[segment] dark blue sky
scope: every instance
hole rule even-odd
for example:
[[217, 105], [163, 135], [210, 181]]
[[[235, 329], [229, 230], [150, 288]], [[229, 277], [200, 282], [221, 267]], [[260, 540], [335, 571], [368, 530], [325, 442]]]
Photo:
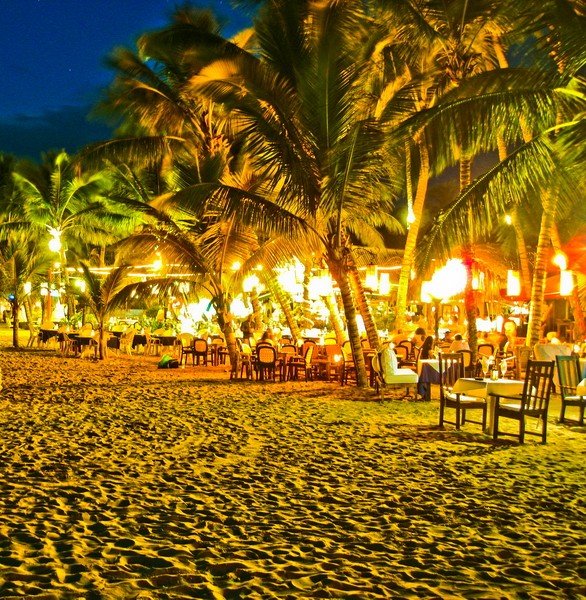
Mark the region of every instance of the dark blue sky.
[[[3, 0], [0, 9], [0, 79], [2, 83], [0, 94], [0, 151], [35, 158], [44, 150], [64, 148], [72, 153], [86, 143], [107, 137], [110, 133], [101, 123], [87, 121], [86, 115], [102, 88], [112, 80], [113, 74], [104, 65], [104, 59], [115, 46], [132, 46], [139, 33], [165, 25], [172, 10], [184, 2], [172, 0]], [[245, 15], [232, 9], [228, 0], [192, 0], [191, 4], [212, 9], [226, 21], [225, 33], [230, 34], [246, 26], [249, 20]]]

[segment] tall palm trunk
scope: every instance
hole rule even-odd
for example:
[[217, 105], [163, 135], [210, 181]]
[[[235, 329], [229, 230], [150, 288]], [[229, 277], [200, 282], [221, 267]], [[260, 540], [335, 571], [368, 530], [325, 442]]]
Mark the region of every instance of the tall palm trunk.
[[380, 346], [380, 341], [374, 320], [369, 306], [361, 279], [352, 252], [348, 251], [348, 267], [349, 279], [351, 286], [356, 307], [363, 320], [365, 327], [369, 344], [372, 349], [379, 350]]
[[413, 210], [415, 217], [414, 222], [410, 224], [407, 235], [399, 279], [396, 308], [396, 328], [401, 329], [404, 324], [407, 307], [409, 288], [416, 246], [421, 224], [425, 199], [427, 191], [430, 173], [430, 167], [428, 149], [423, 140], [418, 143], [420, 162], [420, 167], [416, 193], [413, 205]]
[[[472, 269], [474, 261], [474, 254], [472, 244], [469, 240], [462, 248], [461, 252], [463, 263], [466, 269], [466, 285], [464, 293], [464, 302], [467, 321], [467, 336], [470, 349], [472, 353], [471, 364], [476, 364], [477, 342], [477, 329], [476, 320], [478, 315], [477, 310], [475, 294], [473, 287]], [[460, 192], [471, 183], [471, 170], [472, 160], [469, 156], [462, 155], [460, 162], [459, 174], [460, 176]], [[470, 226], [473, 217], [469, 209], [468, 215], [468, 219]], [[471, 232], [471, 225], [469, 229]]]
[[279, 305], [280, 306], [294, 341], [301, 339], [301, 331], [294, 317], [291, 307], [290, 298], [287, 292], [284, 291], [276, 278], [272, 277], [268, 282], [268, 286], [272, 294]]
[[345, 340], [346, 336], [344, 324], [334, 294], [329, 294], [324, 297], [324, 302], [328, 310], [337, 342], [340, 346]]
[[237, 364], [238, 348], [235, 334], [231, 319], [228, 315], [228, 311], [226, 307], [225, 295], [221, 292], [220, 297], [216, 298], [216, 303], [215, 308], [219, 327], [225, 339], [231, 365]]
[[556, 192], [551, 190], [546, 192], [543, 201], [543, 210], [536, 253], [532, 284], [528, 328], [526, 340], [526, 346], [533, 347], [539, 340], [542, 333], [542, 321], [545, 298], [545, 288], [547, 272], [547, 261], [553, 225], [555, 220], [556, 204]]
[[15, 292], [14, 298], [11, 304], [12, 312], [12, 343], [14, 348], [19, 348], [19, 311], [20, 305], [17, 294]]
[[368, 387], [368, 382], [365, 361], [358, 328], [356, 320], [356, 309], [352, 295], [351, 288], [344, 258], [340, 256], [341, 252], [337, 252], [333, 250], [327, 255], [327, 261], [330, 272], [336, 281], [339, 287], [347, 325], [348, 335], [352, 351], [353, 358], [356, 370], [357, 384], [358, 387]]

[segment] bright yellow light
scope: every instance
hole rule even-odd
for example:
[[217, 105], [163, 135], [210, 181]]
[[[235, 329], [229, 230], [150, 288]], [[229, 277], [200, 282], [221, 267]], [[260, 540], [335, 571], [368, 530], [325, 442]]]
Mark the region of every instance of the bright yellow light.
[[566, 255], [562, 252], [557, 252], [554, 257], [552, 261], [556, 266], [557, 266], [563, 271], [567, 269], [567, 259]]
[[560, 296], [568, 296], [572, 294], [574, 286], [573, 277], [572, 271], [566, 270], [562, 270], [560, 273]]
[[32, 287], [32, 285], [30, 281], [28, 281], [24, 283], [23, 288], [24, 294], [26, 295], [30, 294]]
[[390, 277], [389, 273], [381, 272], [379, 282], [378, 291], [379, 289], [379, 294], [384, 295], [389, 295], [391, 287], [390, 281]]
[[[467, 278], [467, 273], [464, 265], [460, 259], [451, 259], [440, 269], [435, 271], [430, 282], [427, 282], [425, 293], [435, 299], [442, 299], [444, 300], [460, 293], [465, 289]], [[424, 292], [422, 288], [422, 297]]]
[[408, 225], [409, 225], [415, 222], [416, 220], [416, 216], [411, 206], [409, 206], [408, 212], [406, 220]]
[[241, 262], [237, 261], [235, 261], [231, 266], [231, 270], [233, 271], [237, 271], [241, 268], [242, 264]]
[[521, 292], [521, 285], [519, 271], [509, 270], [507, 272], [507, 296], [512, 297], [519, 296]]
[[506, 224], [508, 225], [512, 225], [512, 219], [511, 215], [507, 214], [506, 214], [504, 218]]

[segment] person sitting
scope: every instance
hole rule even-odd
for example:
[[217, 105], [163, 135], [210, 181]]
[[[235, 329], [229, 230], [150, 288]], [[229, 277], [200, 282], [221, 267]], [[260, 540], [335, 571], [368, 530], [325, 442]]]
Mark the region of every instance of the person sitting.
[[422, 345], [419, 355], [419, 359], [431, 359], [433, 354], [434, 340], [433, 336], [426, 336]]
[[557, 337], [557, 333], [553, 331], [551, 331], [546, 334], [546, 343], [551, 344], [559, 344], [561, 343], [559, 338]]
[[449, 353], [457, 352], [463, 350], [469, 351], [470, 350], [468, 342], [464, 340], [461, 334], [456, 334], [449, 348]]
[[444, 344], [451, 344], [454, 340], [453, 336], [452, 338], [452, 333], [449, 329], [444, 332], [444, 336], [442, 342]]
[[259, 342], [260, 343], [268, 343], [271, 345], [276, 347], [276, 341], [274, 340], [274, 336], [272, 330], [268, 329], [262, 334], [262, 336]]

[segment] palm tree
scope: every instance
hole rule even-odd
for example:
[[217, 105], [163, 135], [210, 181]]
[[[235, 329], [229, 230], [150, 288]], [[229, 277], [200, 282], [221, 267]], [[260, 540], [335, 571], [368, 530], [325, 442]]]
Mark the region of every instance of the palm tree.
[[[12, 343], [15, 348], [19, 348], [19, 316], [20, 308], [23, 304], [26, 294], [31, 292], [24, 287], [29, 284], [46, 269], [50, 261], [48, 254], [42, 247], [39, 239], [33, 232], [11, 231], [5, 231], [0, 240], [0, 289], [5, 290], [11, 299], [12, 317]], [[29, 319], [29, 329], [32, 325]]]
[[[159, 160], [163, 157], [194, 166], [193, 185], [175, 187], [181, 190], [174, 200], [175, 204], [196, 206], [206, 202], [231, 232], [234, 219], [268, 237], [296, 235], [298, 245], [317, 249], [318, 255], [328, 266], [340, 289], [360, 386], [367, 383], [363, 356], [356, 321], [356, 311], [348, 277], [348, 259], [352, 235], [357, 237], [391, 222], [392, 197], [383, 191], [385, 177], [384, 132], [373, 116], [362, 86], [371, 65], [355, 38], [356, 32], [367, 39], [361, 8], [348, 2], [277, 2], [262, 7], [256, 22], [254, 52], [221, 38], [211, 22], [187, 11], [179, 11], [170, 27], [141, 37], [139, 41], [141, 56], [119, 51], [115, 60], [121, 76], [111, 89], [107, 105], [130, 122], [130, 130], [143, 134], [92, 149], [94, 156], [127, 157], [143, 155], [147, 146]], [[217, 154], [228, 137], [240, 147], [237, 155], [246, 156], [259, 183], [252, 191], [230, 180], [231, 169], [219, 169], [216, 179], [202, 174], [202, 157]], [[223, 153], [224, 167], [230, 153]], [[163, 131], [167, 136], [152, 137]]]

